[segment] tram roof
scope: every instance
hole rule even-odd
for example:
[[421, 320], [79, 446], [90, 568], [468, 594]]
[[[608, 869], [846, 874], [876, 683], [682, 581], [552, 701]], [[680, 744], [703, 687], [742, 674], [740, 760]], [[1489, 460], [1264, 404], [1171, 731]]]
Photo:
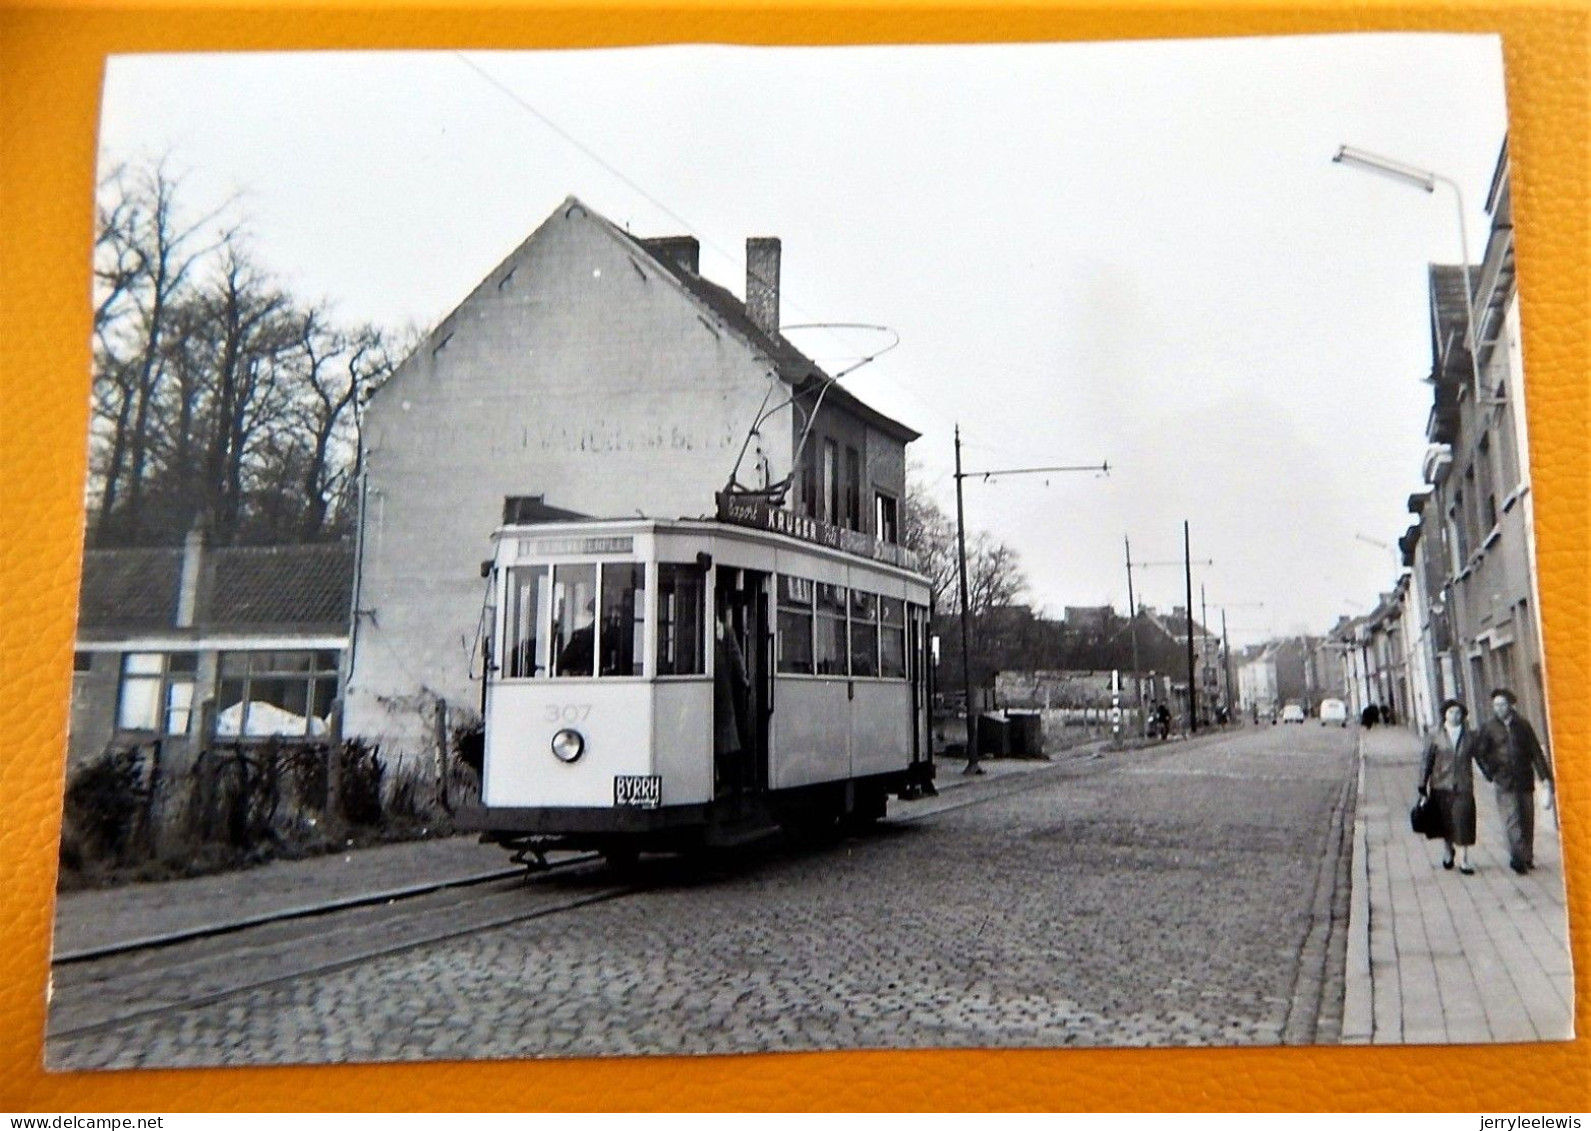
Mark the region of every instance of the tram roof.
[[928, 578], [920, 571], [866, 555], [805, 540], [785, 534], [708, 517], [670, 519], [632, 516], [612, 518], [576, 518], [505, 524], [493, 532], [493, 540], [539, 535], [576, 536], [583, 534], [613, 536], [666, 533], [733, 538], [742, 541], [767, 544], [787, 550], [840, 561], [914, 579], [926, 583]]

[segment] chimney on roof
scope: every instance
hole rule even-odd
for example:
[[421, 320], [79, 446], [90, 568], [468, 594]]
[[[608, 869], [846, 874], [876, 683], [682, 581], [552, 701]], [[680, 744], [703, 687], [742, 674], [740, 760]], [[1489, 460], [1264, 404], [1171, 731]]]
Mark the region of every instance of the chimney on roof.
[[753, 237], [746, 240], [746, 311], [752, 322], [765, 333], [777, 335], [780, 323], [780, 284], [781, 240], [773, 237]]
[[197, 612], [207, 538], [207, 524], [202, 512], [195, 519], [185, 538], [180, 570], [176, 627], [186, 628], [194, 625]]
[[694, 236], [684, 235], [649, 239], [641, 241], [644, 247], [655, 256], [692, 275], [699, 275], [700, 259], [700, 243]]

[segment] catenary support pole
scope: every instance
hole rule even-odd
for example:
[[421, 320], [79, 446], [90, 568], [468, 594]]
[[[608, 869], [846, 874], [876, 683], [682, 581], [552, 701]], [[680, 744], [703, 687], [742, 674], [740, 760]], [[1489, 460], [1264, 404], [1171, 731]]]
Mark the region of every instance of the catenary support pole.
[[964, 773], [970, 775], [982, 773], [977, 745], [977, 722], [971, 695], [972, 682], [970, 665], [969, 620], [970, 615], [964, 516], [961, 447], [958, 423], [955, 427], [955, 471], [960, 607], [960, 625], [964, 696], [966, 721], [967, 764]]
[[1136, 691], [1136, 704], [1139, 714], [1140, 731], [1142, 728], [1142, 714], [1144, 706], [1142, 688], [1142, 680], [1139, 674], [1139, 658], [1136, 628], [1137, 614], [1132, 575], [1132, 563], [1129, 538], [1124, 535], [1129, 601], [1129, 629], [1132, 653], [1132, 668]]

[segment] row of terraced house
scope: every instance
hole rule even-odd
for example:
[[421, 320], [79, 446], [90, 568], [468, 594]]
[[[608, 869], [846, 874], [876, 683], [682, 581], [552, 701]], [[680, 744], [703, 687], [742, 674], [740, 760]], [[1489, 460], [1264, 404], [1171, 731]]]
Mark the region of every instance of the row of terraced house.
[[[1427, 421], [1421, 488], [1408, 498], [1409, 526], [1399, 541], [1403, 571], [1367, 616], [1340, 621], [1330, 634], [1330, 644], [1342, 653], [1350, 708], [1357, 712], [1368, 704], [1389, 705], [1398, 721], [1421, 727], [1434, 726], [1444, 699], [1459, 698], [1476, 711], [1497, 686], [1512, 689], [1525, 716], [1544, 721], [1547, 704], [1536, 584], [1536, 558], [1507, 147], [1505, 142], [1487, 195], [1490, 234], [1479, 265], [1465, 266], [1432, 265], [1429, 270], [1433, 402]], [[1474, 352], [1469, 347], [1467, 301], [1472, 304]]]

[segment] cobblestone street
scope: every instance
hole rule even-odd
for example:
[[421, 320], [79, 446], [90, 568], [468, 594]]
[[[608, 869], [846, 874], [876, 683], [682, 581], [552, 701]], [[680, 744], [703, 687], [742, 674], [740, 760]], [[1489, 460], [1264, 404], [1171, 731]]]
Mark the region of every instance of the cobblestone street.
[[[975, 801], [912, 821], [913, 805], [894, 804], [891, 821], [874, 834], [818, 849], [748, 853], [712, 868], [649, 858], [636, 893], [454, 938], [49, 1043], [51, 1068], [738, 1052], [869, 1047], [1259, 1045], [1335, 1039], [1340, 1016], [1342, 959], [1332, 928], [1345, 821], [1351, 834], [1352, 732], [1308, 726], [1260, 728], [1051, 767], [945, 792], [944, 800]], [[591, 893], [611, 884], [610, 876], [582, 880]]]

